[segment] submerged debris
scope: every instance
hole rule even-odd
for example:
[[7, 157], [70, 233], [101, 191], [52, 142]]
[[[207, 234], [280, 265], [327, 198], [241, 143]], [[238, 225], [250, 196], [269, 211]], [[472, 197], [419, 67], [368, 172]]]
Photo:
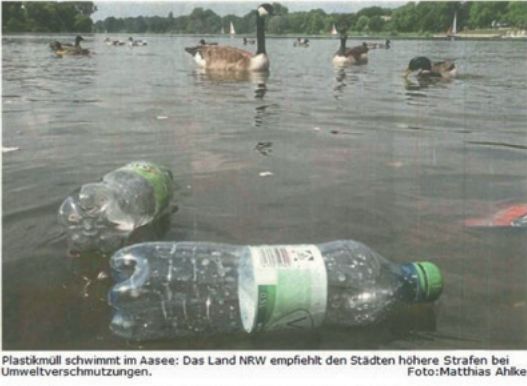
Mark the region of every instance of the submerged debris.
[[6, 147], [2, 146], [2, 153], [6, 153], [20, 150], [20, 148], [18, 147]]
[[255, 150], [256, 150], [265, 156], [269, 155], [272, 151], [272, 142], [258, 142], [256, 146], [255, 145]]

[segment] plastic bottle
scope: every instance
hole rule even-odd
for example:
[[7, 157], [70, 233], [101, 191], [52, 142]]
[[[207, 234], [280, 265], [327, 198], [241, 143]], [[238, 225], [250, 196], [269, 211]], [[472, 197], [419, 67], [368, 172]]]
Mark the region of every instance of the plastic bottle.
[[256, 247], [198, 242], [155, 242], [139, 244], [124, 248], [113, 255], [110, 261], [115, 284], [109, 293], [109, 304], [115, 309], [110, 328], [117, 335], [134, 340], [145, 340], [171, 337], [241, 332], [253, 332], [292, 328], [314, 328], [322, 324], [352, 326], [359, 326], [377, 322], [383, 319], [397, 303], [414, 303], [436, 301], [442, 290], [442, 277], [438, 267], [428, 262], [393, 264], [359, 242], [348, 240], [313, 245], [260, 246]]
[[78, 193], [66, 198], [59, 210], [58, 216], [59, 222], [65, 229], [67, 234], [70, 253], [75, 254], [92, 251], [108, 254], [112, 253], [125, 244], [128, 238], [135, 230], [151, 223], [169, 212], [169, 205], [172, 195], [172, 189], [173, 180], [172, 173], [166, 168], [144, 161], [136, 161], [128, 164], [105, 175], [100, 182], [86, 184], [81, 187]]

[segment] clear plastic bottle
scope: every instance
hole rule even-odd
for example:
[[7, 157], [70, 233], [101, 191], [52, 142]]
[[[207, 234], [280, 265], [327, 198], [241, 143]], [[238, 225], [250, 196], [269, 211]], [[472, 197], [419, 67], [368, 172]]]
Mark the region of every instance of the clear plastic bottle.
[[173, 180], [172, 173], [166, 168], [144, 161], [136, 161], [128, 164], [105, 175], [100, 182], [84, 184], [77, 193], [67, 198], [59, 209], [58, 216], [59, 222], [64, 228], [67, 234], [70, 253], [75, 254], [86, 252], [96, 252], [104, 254], [111, 254], [124, 245], [128, 238], [135, 230], [151, 223], [169, 212], [169, 206], [173, 189]]
[[154, 242], [138, 244], [122, 249], [112, 256], [110, 263], [115, 284], [109, 293], [109, 304], [115, 309], [110, 329], [121, 337], [138, 341], [172, 337], [241, 332], [253, 332], [292, 328], [314, 328], [323, 324], [349, 326], [361, 326], [381, 321], [397, 303], [431, 302], [438, 298], [442, 290], [442, 275], [434, 264], [427, 262], [396, 264], [390, 262], [359, 242], [347, 240], [314, 245], [261, 246], [256, 247], [200, 242]]

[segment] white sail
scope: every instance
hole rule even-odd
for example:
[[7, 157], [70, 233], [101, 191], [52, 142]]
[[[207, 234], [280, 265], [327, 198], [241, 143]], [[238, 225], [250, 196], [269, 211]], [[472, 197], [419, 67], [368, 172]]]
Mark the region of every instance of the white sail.
[[336, 29], [336, 27], [334, 23], [332, 29], [331, 34], [333, 35], [337, 35], [338, 33]]
[[230, 35], [235, 35], [236, 33], [234, 26], [232, 22], [230, 22]]
[[226, 33], [225, 32], [223, 27], [222, 25], [220, 32], [222, 34]]
[[452, 35], [456, 35], [457, 33], [457, 11], [454, 15], [454, 17], [452, 27]]

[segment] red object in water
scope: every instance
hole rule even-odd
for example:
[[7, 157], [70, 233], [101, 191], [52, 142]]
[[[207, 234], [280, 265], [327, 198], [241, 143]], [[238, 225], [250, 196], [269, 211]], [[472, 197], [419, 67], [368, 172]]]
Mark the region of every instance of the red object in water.
[[499, 211], [490, 217], [484, 218], [469, 219], [465, 220], [465, 226], [470, 227], [527, 227], [527, 204], [515, 204]]

